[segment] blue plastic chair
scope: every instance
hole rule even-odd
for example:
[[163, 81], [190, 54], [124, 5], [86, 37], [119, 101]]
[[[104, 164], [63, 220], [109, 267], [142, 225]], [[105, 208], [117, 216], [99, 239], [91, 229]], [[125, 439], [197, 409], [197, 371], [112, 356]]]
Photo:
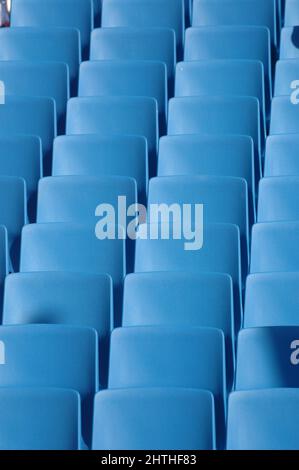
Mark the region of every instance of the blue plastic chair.
[[[209, 328], [167, 327], [149, 327], [134, 327], [120, 328], [113, 331], [111, 337], [111, 346], [108, 389], [120, 388], [175, 387], [209, 390], [214, 395], [216, 414], [218, 448], [223, 442], [223, 429], [226, 413], [225, 349], [224, 336], [220, 330]], [[205, 357], [209, 357], [209, 361], [206, 361]]]
[[258, 211], [258, 222], [286, 221], [291, 220], [299, 220], [299, 210], [298, 197], [297, 197], [299, 189], [299, 176], [282, 176], [280, 177], [275, 177], [263, 178], [260, 182], [259, 188]]
[[138, 273], [128, 275], [125, 280], [124, 287], [123, 319], [122, 325], [126, 327], [131, 326], [156, 326], [209, 327], [221, 329], [225, 336], [227, 362], [226, 367], [228, 389], [232, 384], [234, 373], [234, 327], [233, 294], [232, 280], [228, 275], [216, 273], [209, 273], [199, 274], [183, 272], [155, 272], [151, 273]]
[[[204, 224], [203, 229], [203, 237], [201, 241], [201, 235], [197, 231], [197, 240], [194, 237], [193, 246], [188, 246], [185, 239], [175, 239], [174, 234], [170, 229], [170, 234], [169, 239], [162, 239], [162, 228], [154, 224], [140, 226], [140, 237], [136, 241], [135, 272], [170, 271], [185, 271], [193, 273], [213, 272], [229, 274], [233, 281], [234, 297], [235, 327], [237, 331], [240, 325], [242, 310], [241, 302], [242, 292], [240, 249], [240, 237], [238, 227], [230, 224]], [[199, 248], [200, 241], [204, 244]], [[154, 238], [157, 232], [158, 238]]]
[[262, 62], [264, 66], [265, 76], [265, 91], [266, 101], [270, 102], [272, 94], [271, 50], [270, 35], [268, 28], [256, 26], [203, 26], [205, 27], [192, 28], [186, 29], [185, 48], [185, 61], [192, 60], [229, 59], [237, 59], [258, 60]]
[[145, 388], [139, 389], [107, 390], [99, 392], [95, 397], [93, 433], [93, 450], [142, 450], [146, 449], [151, 450], [167, 449], [172, 450], [210, 450], [215, 449], [214, 399], [211, 393], [205, 390], [188, 390], [172, 388]]
[[[176, 97], [189, 96], [222, 95], [253, 96], [258, 98], [260, 105], [261, 121], [261, 136], [263, 143], [266, 136], [266, 119], [265, 98], [264, 71], [262, 62], [250, 60], [205, 60], [178, 63], [176, 69], [175, 94]], [[267, 116], [269, 112], [269, 107], [268, 105]]]
[[195, 135], [182, 135], [178, 136], [165, 136], [160, 139], [159, 147], [158, 168], [158, 176], [185, 175], [192, 175], [196, 174], [203, 175], [230, 176], [243, 178], [247, 181], [249, 196], [249, 215], [250, 223], [255, 222], [255, 193], [254, 170], [254, 150], [252, 138], [248, 136], [234, 135], [219, 135], [215, 136]]
[[0, 60], [9, 60], [57, 62], [62, 62], [68, 64], [71, 86], [71, 93], [76, 95], [79, 64], [81, 60], [80, 41], [79, 31], [69, 28], [41, 28], [19, 27], [12, 27], [10, 28], [1, 28], [0, 33], [0, 41], [1, 45], [0, 54]]
[[20, 273], [10, 275], [6, 278], [3, 311], [3, 325], [24, 324], [60, 324], [94, 328], [98, 333], [100, 341], [99, 346], [101, 362], [100, 375], [100, 383], [105, 386], [107, 379], [109, 338], [113, 323], [113, 308], [112, 279], [107, 275], [81, 273], [61, 272], [50, 272]]
[[260, 223], [253, 226], [252, 233], [251, 262], [250, 273], [272, 272], [283, 271], [295, 271], [299, 270], [299, 253], [297, 249], [299, 241], [299, 222], [276, 222]]
[[276, 13], [276, 0], [264, 0], [261, 3], [260, 0], [244, 0], [240, 1], [232, 0], [193, 0], [193, 5], [192, 26], [203, 26], [242, 25], [265, 26], [270, 30], [272, 43], [275, 48], [277, 45], [277, 32], [276, 28], [277, 24]]
[[173, 30], [165, 28], [99, 28], [92, 31], [91, 36], [91, 45], [90, 60], [142, 60], [159, 61], [165, 63], [167, 67], [167, 71], [168, 81], [171, 94], [173, 87], [176, 59], [175, 34]]
[[298, 450], [297, 425], [298, 420], [299, 391], [294, 389], [270, 389], [266, 390], [248, 391], [236, 392], [230, 395], [228, 409], [228, 431], [227, 446], [228, 450]]
[[0, 388], [0, 412], [1, 416], [0, 429], [0, 450], [79, 450], [81, 447], [81, 427], [80, 404], [80, 397], [78, 393], [72, 390], [36, 388]]
[[140, 136], [129, 136], [125, 135], [113, 136], [100, 136], [92, 135], [62, 136], [58, 137], [54, 140], [53, 151], [53, 167], [52, 172], [53, 176], [81, 175], [84, 176], [110, 176], [114, 175], [132, 177], [137, 182], [138, 198], [141, 203], [145, 203], [147, 191], [148, 174], [147, 153], [147, 143], [145, 138]]
[[16, 27], [43, 27], [71, 28], [79, 30], [82, 53], [83, 57], [87, 59], [89, 52], [90, 34], [93, 27], [93, 0], [18, 0], [14, 0], [12, 4], [11, 13], [11, 26]]
[[264, 170], [265, 177], [276, 176], [299, 175], [299, 161], [298, 156], [299, 134], [286, 134], [284, 135], [277, 135], [269, 136], [266, 143], [265, 165]]
[[93, 396], [98, 389], [98, 339], [95, 329], [55, 325], [14, 325], [14, 326], [0, 326], [0, 339], [3, 350], [0, 379], [0, 387], [48, 387], [73, 389], [80, 393], [82, 404], [82, 429], [84, 437], [88, 444], [90, 438]]
[[296, 366], [298, 363], [298, 339], [299, 327], [295, 326], [288, 327], [284, 326], [276, 327], [250, 328], [241, 330], [238, 337], [237, 357], [236, 390], [244, 390], [270, 388], [298, 388], [299, 380], [298, 369]]
[[[8, 241], [8, 237], [7, 230], [5, 226], [0, 226], [0, 305], [2, 306], [3, 299], [4, 285], [5, 278], [9, 271], [9, 264]], [[2, 310], [1, 308], [1, 312], [2, 314]]]
[[67, 108], [67, 134], [84, 134], [117, 135], [121, 134], [134, 135], [140, 135], [146, 137], [148, 146], [149, 164], [150, 174], [154, 174], [156, 170], [158, 138], [158, 114], [157, 103], [155, 99], [147, 97], [123, 97], [111, 96], [109, 97], [92, 97], [74, 98], [69, 100]]
[[299, 50], [298, 46], [299, 46], [298, 40], [299, 36], [299, 29], [297, 25], [293, 27], [286, 27], [282, 28], [281, 32], [280, 55], [280, 59], [299, 59]]
[[244, 328], [271, 326], [299, 326], [298, 308], [297, 310], [299, 295], [299, 277], [298, 273], [293, 272], [279, 272], [275, 273], [269, 273], [253, 274], [248, 276], [246, 286], [246, 295], [244, 321]]
[[225, 135], [238, 134], [251, 136], [254, 142], [255, 152], [255, 161], [256, 179], [259, 179], [261, 172], [261, 146], [260, 123], [260, 116], [259, 103], [257, 99], [253, 97], [219, 96], [203, 96], [199, 97], [190, 97], [174, 98], [169, 101], [168, 135], [193, 134], [221, 134]]
[[[286, 96], [290, 97], [291, 93], [293, 92], [294, 88], [292, 88], [292, 82], [296, 80], [299, 72], [299, 59], [286, 59], [284, 60], [279, 60], [276, 64], [275, 81], [274, 96]], [[298, 98], [296, 95], [296, 99]]]
[[285, 8], [284, 25], [287, 26], [295, 26], [299, 25], [299, 7], [297, 2], [293, 0], [287, 0], [286, 5], [285, 3]]
[[112, 61], [95, 61], [83, 62], [80, 67], [79, 80], [79, 96], [146, 96], [155, 98], [158, 104], [159, 116], [160, 132], [165, 134], [167, 111], [167, 72], [165, 64], [161, 62], [141, 61], [131, 61], [116, 60]]
[[[16, 134], [33, 135], [40, 137], [42, 142], [43, 155], [44, 171], [49, 171], [51, 160], [53, 138], [56, 136], [56, 131], [55, 104], [53, 98], [39, 97], [24, 97], [6, 96], [5, 105], [0, 105], [0, 119], [1, 123], [0, 130], [0, 138], [15, 136]], [[0, 34], [1, 37], [1, 29]]]
[[[120, 306], [122, 295], [122, 285], [123, 279], [126, 273], [125, 248], [125, 240], [120, 238], [99, 240], [96, 236], [95, 232], [95, 228], [73, 223], [42, 223], [24, 226], [22, 233], [21, 254], [21, 261], [20, 272], [61, 271], [84, 272], [94, 274], [98, 274], [107, 273], [112, 277], [114, 289], [115, 323], [120, 325]], [[115, 227], [116, 233], [121, 227]]]
[[[174, 203], [183, 210], [183, 205], [188, 204], [194, 206], [197, 204], [204, 204], [203, 223], [230, 223], [239, 226], [241, 241], [241, 256], [243, 276], [246, 277], [248, 271], [249, 255], [249, 234], [248, 211], [248, 192], [246, 180], [240, 178], [211, 176], [188, 176], [180, 176], [160, 177], [151, 179], [149, 184], [148, 205], [154, 205], [166, 204], [171, 207]], [[164, 222], [162, 213], [153, 215], [149, 215], [149, 223], [155, 223]], [[169, 218], [168, 212], [165, 219]], [[191, 217], [194, 217], [192, 212]]]
[[102, 27], [127, 27], [150, 28], [168, 28], [174, 30], [176, 38], [178, 56], [182, 55], [183, 50], [185, 26], [184, 7], [183, 0], [103, 0], [102, 13]]
[[298, 110], [297, 106], [292, 103], [289, 96], [281, 96], [273, 98], [272, 103], [271, 116], [270, 133], [271, 135], [278, 134], [288, 134], [299, 133], [299, 123]]
[[66, 104], [69, 97], [69, 75], [67, 65], [62, 63], [53, 63], [21, 61], [0, 61], [0, 78], [5, 84], [5, 91], [6, 95], [30, 96], [41, 96], [50, 97], [54, 99], [56, 105], [58, 128], [58, 133], [64, 133], [65, 125]]

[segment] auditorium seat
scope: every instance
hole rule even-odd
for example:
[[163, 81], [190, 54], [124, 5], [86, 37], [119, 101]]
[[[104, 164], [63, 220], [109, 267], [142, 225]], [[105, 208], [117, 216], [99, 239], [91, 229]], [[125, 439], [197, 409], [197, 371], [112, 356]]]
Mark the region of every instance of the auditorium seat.
[[227, 274], [207, 273], [199, 274], [184, 272], [153, 272], [151, 273], [137, 273], [128, 275], [125, 280], [124, 287], [123, 318], [122, 325], [126, 327], [133, 326], [156, 326], [209, 327], [221, 329], [225, 335], [227, 368], [228, 388], [232, 385], [234, 370], [234, 322], [232, 280]]
[[146, 388], [138, 389], [104, 390], [96, 394], [95, 401], [93, 432], [93, 450], [149, 450], [211, 450], [215, 449], [214, 399], [211, 393], [205, 390], [194, 390], [171, 388]]
[[93, 28], [93, 13], [92, 0], [13, 0], [11, 11], [11, 27], [38, 27], [43, 28], [47, 27], [58, 28], [71, 28], [79, 30], [80, 34], [80, 39], [83, 58], [88, 58], [89, 52], [90, 33]]
[[297, 106], [292, 103], [289, 96], [281, 96], [273, 98], [272, 103], [271, 119], [270, 132], [271, 135], [280, 134], [290, 134], [299, 133], [299, 127], [298, 110]]
[[116, 175], [134, 178], [137, 183], [138, 194], [138, 198], [141, 203], [145, 204], [147, 191], [148, 177], [147, 146], [147, 141], [143, 136], [123, 135], [103, 136], [92, 134], [86, 135], [77, 135], [59, 136], [54, 140], [53, 149], [53, 168], [52, 172], [53, 176], [81, 175], [84, 176], [109, 176]]
[[[275, 81], [274, 96], [291, 96], [292, 90], [296, 90], [298, 87], [298, 83], [295, 78], [298, 76], [299, 70], [299, 60], [295, 59], [287, 59], [283, 60], [279, 60], [276, 64]], [[298, 93], [295, 98], [298, 99]]]
[[168, 101], [167, 92], [167, 72], [165, 64], [161, 62], [147, 61], [136, 61], [120, 60], [106, 61], [95, 61], [83, 62], [80, 67], [79, 78], [79, 96], [148, 96], [156, 99], [158, 104], [160, 129], [161, 133], [165, 133]]
[[299, 326], [299, 321], [297, 305], [298, 305], [299, 281], [299, 274], [296, 272], [274, 272], [270, 273], [259, 273], [248, 276], [246, 286], [246, 295], [244, 319], [244, 328], [271, 326]]
[[155, 99], [147, 97], [107, 96], [109, 97], [89, 97], [73, 98], [68, 102], [67, 111], [67, 121], [66, 134], [89, 134], [96, 133], [102, 135], [116, 135], [120, 134], [135, 135], [140, 135], [146, 137], [148, 146], [150, 175], [156, 171], [158, 136], [158, 114], [157, 103]]
[[69, 28], [41, 28], [19, 27], [12, 27], [8, 28], [0, 28], [0, 41], [1, 45], [0, 52], [0, 60], [9, 60], [57, 62], [62, 62], [67, 64], [69, 69], [71, 88], [71, 93], [76, 94], [77, 88], [78, 68], [81, 60], [80, 41], [79, 31]]
[[299, 398], [299, 391], [295, 389], [285, 389], [277, 389], [244, 391], [236, 392], [230, 395], [228, 409], [228, 431], [227, 446], [228, 450], [298, 450], [297, 425]]
[[298, 41], [299, 35], [299, 29], [297, 25], [293, 27], [286, 27], [282, 28], [281, 32], [280, 55], [280, 59], [299, 59], [299, 51], [298, 47], [299, 45]]
[[261, 179], [259, 186], [258, 213], [258, 222], [284, 221], [293, 220], [299, 220], [299, 205], [298, 201], [299, 181], [299, 176], [278, 176], [276, 177], [269, 177]]
[[112, 331], [108, 388], [113, 389], [125, 388], [170, 387], [178, 387], [190, 389], [205, 389], [213, 393], [215, 401], [217, 441], [220, 448], [224, 437], [223, 433], [226, 414], [226, 398], [227, 390], [225, 378], [225, 352], [224, 335], [220, 330], [208, 328], [172, 327], [163, 326], [132, 327], [120, 328]]
[[0, 425], [0, 450], [79, 450], [81, 447], [80, 397], [78, 393], [72, 390], [39, 388], [6, 388], [0, 388], [0, 412], [1, 416]]
[[299, 175], [299, 161], [298, 156], [299, 134], [285, 134], [268, 136], [266, 144], [266, 150], [264, 174], [267, 177], [276, 176]]
[[0, 383], [0, 390], [4, 387], [42, 387], [65, 388], [76, 390], [81, 395], [83, 416], [82, 424], [83, 434], [86, 441], [90, 438], [93, 396], [98, 389], [98, 366], [97, 335], [94, 329], [55, 325], [14, 325], [14, 326], [0, 326], [0, 340], [3, 347], [3, 361], [1, 366]]

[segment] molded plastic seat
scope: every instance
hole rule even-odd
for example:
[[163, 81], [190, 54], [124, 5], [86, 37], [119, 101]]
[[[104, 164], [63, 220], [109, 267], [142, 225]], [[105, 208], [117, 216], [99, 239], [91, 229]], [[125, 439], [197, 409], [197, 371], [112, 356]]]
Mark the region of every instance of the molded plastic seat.
[[298, 369], [296, 366], [298, 363], [298, 341], [299, 327], [295, 326], [287, 327], [283, 326], [273, 327], [251, 328], [241, 330], [238, 337], [237, 360], [236, 385], [236, 390], [244, 390], [270, 388], [298, 388], [299, 380]]
[[8, 243], [8, 239], [7, 230], [5, 226], [0, 226], [0, 305], [2, 305], [3, 300], [4, 282], [5, 278], [9, 271], [9, 264]]
[[90, 33], [93, 28], [93, 9], [92, 0], [13, 0], [11, 12], [11, 26], [16, 27], [43, 27], [72, 28], [80, 31], [80, 38], [83, 57], [88, 57], [89, 51]]
[[168, 135], [193, 134], [220, 134], [227, 135], [234, 134], [247, 135], [253, 138], [255, 150], [255, 161], [256, 177], [258, 180], [261, 170], [261, 146], [260, 123], [260, 116], [259, 103], [257, 99], [253, 97], [219, 96], [203, 96], [199, 97], [190, 97], [174, 98], [169, 101]]
[[57, 62], [62, 62], [68, 64], [70, 77], [72, 94], [76, 93], [78, 72], [79, 64], [81, 60], [80, 41], [79, 31], [71, 28], [40, 28], [20, 27], [0, 28], [0, 41], [1, 45], [0, 54], [0, 60], [11, 60]]
[[267, 137], [264, 174], [266, 177], [271, 176], [299, 175], [299, 160], [298, 156], [299, 134], [288, 134], [284, 135], [275, 135]]
[[170, 87], [172, 92], [176, 60], [175, 34], [173, 30], [165, 28], [99, 28], [92, 31], [91, 36], [91, 45], [90, 60], [147, 60], [164, 62], [167, 67], [167, 74]]
[[[52, 149], [52, 145], [53, 139], [56, 135], [56, 131], [55, 104], [53, 98], [39, 97], [24, 97], [6, 96], [5, 105], [0, 106], [0, 138], [13, 136], [17, 134], [34, 135], [41, 138], [42, 144], [43, 154], [45, 169], [49, 171]], [[0, 44], [1, 42], [1, 33], [4, 28], [0, 28]]]
[[299, 25], [299, 6], [297, 2], [298, 1], [291, 0], [287, 0], [285, 6], [285, 10], [284, 25], [287, 26], [295, 26]]
[[102, 13], [102, 27], [127, 27], [150, 28], [168, 28], [174, 30], [176, 35], [177, 48], [179, 56], [182, 54], [183, 48], [185, 24], [183, 0], [103, 0]]
[[299, 326], [298, 306], [299, 292], [299, 273], [282, 272], [280, 273], [271, 273], [253, 274], [248, 276], [246, 286], [246, 296], [244, 322], [244, 328], [270, 326]]
[[147, 151], [147, 143], [145, 138], [141, 136], [129, 136], [125, 135], [105, 136], [100, 136], [92, 135], [60, 136], [55, 139], [53, 147], [53, 168], [52, 172], [53, 176], [79, 175], [86, 176], [109, 176], [116, 175], [130, 177], [136, 179], [138, 190], [138, 198], [141, 203], [145, 203], [146, 199], [148, 176]]
[[0, 61], [0, 78], [5, 84], [5, 92], [7, 95], [30, 96], [41, 96], [50, 97], [54, 99], [56, 106], [59, 132], [63, 133], [65, 125], [66, 104], [69, 97], [69, 75], [67, 65], [62, 63], [53, 63], [21, 61]]
[[164, 449], [179, 450], [196, 449], [207, 450], [215, 449], [214, 399], [211, 393], [205, 390], [187, 390], [171, 388], [165, 389], [153, 388], [142, 389], [104, 390], [95, 395], [95, 403], [93, 433], [93, 449], [104, 450], [108, 449], [129, 450], [145, 449], [154, 450]]
[[298, 198], [299, 186], [299, 176], [283, 176], [281, 177], [270, 177], [261, 179], [259, 187], [258, 214], [258, 222], [284, 221], [291, 220], [299, 220], [299, 202]]
[[[123, 279], [126, 273], [125, 248], [125, 240], [120, 238], [99, 240], [95, 234], [95, 229], [82, 225], [71, 223], [42, 223], [24, 226], [22, 233], [21, 258], [20, 272], [61, 271], [84, 272], [94, 274], [100, 274], [105, 273], [110, 274], [113, 280], [114, 290], [115, 317], [116, 324], [120, 324], [120, 305], [122, 294], [122, 285]], [[117, 231], [121, 227], [116, 227]]]
[[297, 75], [298, 77], [299, 69], [299, 58], [297, 59], [289, 59], [281, 60], [277, 61], [276, 66], [275, 79], [275, 83], [274, 96], [286, 96], [290, 97], [292, 90], [292, 82], [296, 80]]
[[98, 389], [98, 340], [95, 329], [55, 325], [14, 325], [14, 326], [0, 326], [0, 339], [3, 351], [3, 360], [1, 364], [0, 387], [48, 387], [73, 389], [80, 393], [82, 401], [82, 425], [85, 439], [89, 437], [92, 412], [92, 402], [94, 394]]
[[134, 135], [140, 135], [146, 137], [148, 146], [149, 158], [149, 166], [153, 174], [156, 170], [157, 152], [158, 140], [158, 114], [157, 103], [155, 99], [147, 97], [123, 97], [112, 96], [108, 97], [88, 97], [74, 98], [69, 100], [67, 108], [67, 134], [84, 134], [117, 135], [121, 134]]
[[[194, 206], [199, 203], [204, 205], [203, 211], [204, 223], [229, 223], [237, 225], [240, 229], [243, 277], [247, 276], [249, 259], [249, 235], [248, 212], [248, 193], [246, 181], [240, 178], [211, 176], [194, 176], [180, 176], [160, 177], [151, 179], [149, 184], [148, 205], [157, 205], [166, 204], [171, 207], [174, 203], [183, 210], [183, 205], [188, 204]], [[154, 223], [164, 222], [163, 213], [149, 216], [149, 222]], [[169, 212], [164, 217], [169, 218]], [[194, 218], [193, 212], [190, 217]]]
[[253, 141], [249, 136], [227, 135], [210, 136], [198, 135], [181, 135], [179, 136], [165, 136], [160, 139], [159, 147], [158, 170], [158, 176], [185, 175], [191, 175], [198, 174], [203, 175], [230, 176], [243, 178], [247, 181], [248, 189], [250, 195], [249, 204], [249, 212], [250, 222], [255, 221], [255, 195], [254, 172], [254, 154]]
[[253, 226], [252, 233], [251, 264], [250, 273], [286, 271], [299, 271], [299, 253], [298, 249], [299, 237], [299, 222], [294, 222], [276, 222], [260, 223]]
[[165, 133], [166, 126], [167, 104], [167, 72], [165, 64], [161, 62], [141, 61], [115, 61], [95, 61], [83, 62], [80, 67], [79, 82], [79, 96], [146, 96], [155, 98], [158, 102], [159, 118], [161, 132]]
[[[197, 227], [196, 240], [193, 233], [192, 242], [183, 239], [174, 239], [174, 233], [170, 233], [169, 239], [153, 238], [157, 229], [162, 229], [155, 224], [140, 226], [140, 238], [136, 240], [135, 272], [170, 271], [183, 271], [199, 273], [208, 272], [227, 273], [232, 277], [234, 290], [235, 328], [238, 330], [240, 323], [242, 309], [241, 304], [241, 292], [242, 288], [240, 258], [240, 237], [238, 227], [230, 224], [204, 224], [203, 229], [203, 239]], [[199, 246], [201, 240], [204, 244]], [[162, 234], [157, 230], [158, 235]], [[191, 246], [187, 244], [191, 242]]]
[[80, 403], [80, 397], [78, 393], [72, 390], [55, 389], [33, 388], [0, 388], [0, 412], [1, 416], [0, 429], [0, 450], [80, 450], [81, 428]]
[[227, 379], [228, 389], [232, 384], [234, 369], [234, 324], [233, 301], [233, 291], [232, 280], [228, 275], [215, 273], [198, 274], [183, 272], [155, 272], [153, 273], [143, 273], [131, 274], [126, 277], [124, 285], [123, 326], [166, 326], [209, 327], [221, 329], [225, 335], [227, 366]]
[[232, 450], [292, 450], [299, 449], [297, 434], [297, 424], [299, 417], [298, 413], [299, 397], [299, 391], [294, 389], [271, 389], [265, 390], [236, 392], [230, 395], [228, 409], [228, 428], [227, 449]]
[[178, 387], [196, 389], [205, 389], [213, 393], [215, 399], [218, 445], [220, 447], [223, 437], [223, 428], [226, 412], [225, 349], [223, 333], [219, 330], [211, 328], [165, 327], [133, 327], [119, 328], [113, 331], [111, 337], [111, 344], [108, 388], [113, 389], [125, 388], [162, 387]]
[[282, 28], [281, 32], [280, 53], [280, 59], [299, 59], [299, 48], [298, 50], [299, 42], [299, 29], [298, 25], [293, 27], [286, 27]]
[[185, 60], [235, 59], [259, 60], [263, 63], [265, 74], [265, 87], [266, 101], [270, 101], [272, 94], [271, 50], [270, 32], [267, 27], [253, 26], [203, 26], [196, 28], [190, 28], [186, 30], [185, 49]]
[[273, 98], [272, 103], [271, 116], [270, 133], [271, 135], [278, 134], [286, 134], [299, 133], [299, 119], [298, 110], [297, 106], [292, 103], [289, 96], [281, 96]]

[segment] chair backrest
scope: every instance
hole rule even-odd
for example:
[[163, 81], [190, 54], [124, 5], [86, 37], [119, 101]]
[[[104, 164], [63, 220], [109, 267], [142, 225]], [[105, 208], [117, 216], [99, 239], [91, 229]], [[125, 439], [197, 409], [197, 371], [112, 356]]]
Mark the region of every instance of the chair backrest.
[[290, 96], [280, 96], [278, 97], [274, 97], [272, 101], [271, 117], [270, 132], [271, 135], [280, 134], [286, 134], [299, 133], [298, 107], [291, 102]]
[[2, 305], [3, 298], [4, 284], [5, 278], [7, 275], [9, 271], [9, 263], [8, 242], [8, 237], [7, 230], [5, 226], [0, 226], [0, 305]]
[[299, 52], [298, 48], [299, 42], [299, 29], [297, 25], [292, 27], [286, 27], [282, 28], [281, 32], [280, 51], [280, 59], [299, 59]]
[[276, 176], [299, 175], [299, 162], [298, 155], [299, 135], [295, 134], [282, 134], [280, 135], [272, 135], [267, 138], [264, 174], [266, 176]]
[[291, 220], [299, 220], [299, 210], [298, 197], [297, 197], [299, 189], [299, 176], [281, 176], [277, 177], [269, 177], [261, 179], [259, 187], [258, 212], [258, 222], [286, 221]]
[[297, 98], [297, 94], [296, 90], [298, 86], [296, 80], [297, 75], [298, 77], [299, 69], [299, 59], [286, 59], [277, 61], [276, 66], [275, 77], [275, 81], [274, 96], [286, 96], [290, 97], [294, 89], [296, 93], [296, 100]]

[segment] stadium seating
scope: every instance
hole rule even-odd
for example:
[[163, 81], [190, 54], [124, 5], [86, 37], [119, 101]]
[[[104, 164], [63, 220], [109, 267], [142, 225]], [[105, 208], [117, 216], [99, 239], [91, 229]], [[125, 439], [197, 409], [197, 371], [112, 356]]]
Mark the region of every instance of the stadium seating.
[[5, 278], [9, 271], [9, 267], [8, 246], [8, 241], [7, 230], [4, 226], [0, 226], [0, 301], [0, 305], [2, 305], [3, 298], [4, 282]]
[[296, 83], [296, 78], [299, 68], [299, 61], [296, 59], [286, 59], [282, 60], [278, 60], [276, 64], [275, 81], [274, 96], [290, 96], [291, 92], [294, 87], [293, 83], [294, 81], [297, 89], [298, 85]]
[[299, 188], [299, 176], [281, 176], [279, 177], [274, 177], [264, 178], [260, 181], [259, 190], [258, 217], [258, 222], [284, 221], [291, 220], [299, 220], [299, 211], [297, 195]]
[[270, 130], [270, 135], [283, 134], [290, 134], [299, 133], [299, 129], [298, 108], [291, 101], [289, 96], [281, 96], [273, 98], [272, 103], [271, 121]]
[[280, 135], [273, 135], [268, 137], [266, 145], [266, 154], [265, 161], [264, 176], [268, 177], [272, 176], [276, 176], [299, 175], [299, 161], [297, 157], [297, 146], [299, 143], [299, 135], [295, 134], [282, 134]]

